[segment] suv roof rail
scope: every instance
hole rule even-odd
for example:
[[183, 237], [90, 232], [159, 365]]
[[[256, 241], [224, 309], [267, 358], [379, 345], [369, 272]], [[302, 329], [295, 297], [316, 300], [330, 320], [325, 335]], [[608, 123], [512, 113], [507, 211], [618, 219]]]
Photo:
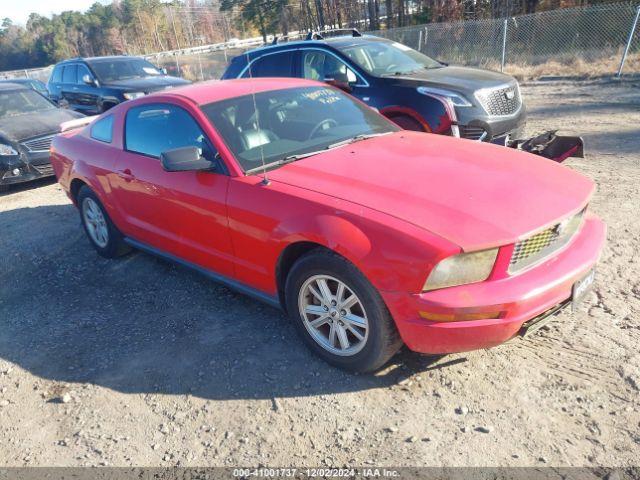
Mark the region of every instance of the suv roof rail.
[[306, 35], [306, 40], [322, 40], [328, 34], [333, 34], [339, 32], [350, 32], [352, 37], [360, 37], [363, 35], [355, 28], [339, 28], [337, 29], [333, 29], [318, 31], [311, 31]]

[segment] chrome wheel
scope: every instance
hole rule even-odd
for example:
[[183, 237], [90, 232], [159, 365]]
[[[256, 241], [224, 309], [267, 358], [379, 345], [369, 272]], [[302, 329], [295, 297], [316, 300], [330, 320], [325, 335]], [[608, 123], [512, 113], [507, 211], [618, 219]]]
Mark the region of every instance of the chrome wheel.
[[87, 231], [93, 242], [101, 248], [106, 248], [109, 240], [109, 235], [106, 220], [101, 209], [95, 201], [92, 198], [88, 197], [82, 201], [82, 212], [83, 218]]
[[299, 311], [305, 328], [316, 342], [324, 349], [334, 354], [342, 356], [351, 356], [356, 354], [365, 346], [369, 331], [369, 324], [363, 304], [353, 291], [344, 283], [333, 277], [325, 275], [317, 275], [308, 279], [302, 286], [299, 293], [298, 301]]

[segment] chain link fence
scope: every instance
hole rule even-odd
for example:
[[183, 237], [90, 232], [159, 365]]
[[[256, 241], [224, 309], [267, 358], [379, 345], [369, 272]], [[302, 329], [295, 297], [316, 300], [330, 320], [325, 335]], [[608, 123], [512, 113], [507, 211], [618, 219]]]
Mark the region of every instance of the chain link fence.
[[[559, 75], [564, 76], [589, 76], [640, 73], [640, 1], [555, 10], [501, 19], [490, 19], [420, 25], [367, 32], [405, 44], [434, 58], [450, 63], [506, 71], [522, 78]], [[220, 78], [231, 58], [262, 44], [262, 38], [251, 38], [222, 44], [206, 45], [144, 56], [159, 66], [167, 69], [168, 73], [194, 81]], [[0, 78], [35, 78], [46, 82], [53, 67], [0, 73]]]
[[369, 32], [405, 44], [430, 56], [451, 63], [496, 69], [534, 75], [547, 74], [582, 75], [617, 74], [625, 49], [629, 45], [625, 72], [640, 73], [640, 25], [632, 31], [638, 20], [639, 4], [623, 3], [579, 8], [563, 9], [502, 19], [476, 20], [448, 23], [440, 23]]

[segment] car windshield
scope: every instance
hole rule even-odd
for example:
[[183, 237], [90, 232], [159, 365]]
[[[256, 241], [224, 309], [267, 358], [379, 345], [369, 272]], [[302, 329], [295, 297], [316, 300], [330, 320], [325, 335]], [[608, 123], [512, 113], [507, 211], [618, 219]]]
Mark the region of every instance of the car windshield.
[[40, 94], [33, 90], [29, 89], [19, 89], [21, 90], [0, 91], [0, 117], [4, 117], [36, 112], [51, 110], [56, 108], [51, 102], [46, 99]]
[[376, 76], [395, 75], [412, 73], [421, 70], [426, 69], [441, 68], [443, 64], [409, 47], [400, 43], [388, 41], [371, 41], [373, 42], [364, 43], [341, 48], [342, 52], [353, 61], [369, 73]]
[[151, 76], [161, 75], [161, 71], [148, 61], [137, 58], [129, 58], [125, 59], [114, 59], [94, 61], [89, 63], [91, 67], [101, 82], [106, 83], [113, 81], [123, 80], [135, 78], [141, 78]]
[[296, 160], [300, 157], [337, 147], [346, 142], [363, 139], [370, 135], [386, 134], [400, 129], [369, 107], [333, 88], [321, 87], [304, 87], [262, 92], [204, 105], [202, 109], [214, 127], [222, 136], [226, 144], [242, 167], [247, 173], [269, 164]]

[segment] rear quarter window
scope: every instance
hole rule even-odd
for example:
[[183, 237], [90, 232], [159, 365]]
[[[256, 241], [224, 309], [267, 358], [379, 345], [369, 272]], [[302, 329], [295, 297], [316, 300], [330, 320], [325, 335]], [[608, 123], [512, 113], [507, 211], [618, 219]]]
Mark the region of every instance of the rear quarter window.
[[91, 128], [90, 133], [91, 138], [103, 142], [107, 143], [111, 143], [113, 138], [113, 122], [114, 120], [112, 114], [95, 122]]
[[259, 58], [251, 63], [250, 67], [245, 72], [242, 78], [255, 77], [292, 77], [293, 73], [294, 51], [285, 51], [287, 52], [269, 54]]

